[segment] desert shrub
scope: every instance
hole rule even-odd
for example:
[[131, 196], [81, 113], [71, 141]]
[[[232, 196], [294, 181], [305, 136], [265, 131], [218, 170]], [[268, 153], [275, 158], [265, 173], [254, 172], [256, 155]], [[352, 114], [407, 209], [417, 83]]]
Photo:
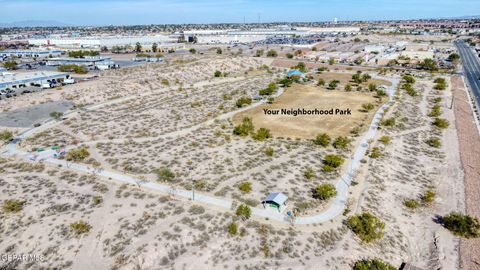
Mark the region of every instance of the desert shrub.
[[4, 130], [0, 131], [0, 140], [4, 142], [8, 142], [12, 140], [13, 138], [13, 133], [11, 131], [7, 130]]
[[272, 157], [274, 154], [275, 153], [273, 148], [272, 147], [268, 147], [266, 148], [265, 149], [265, 154], [268, 156]]
[[250, 182], [246, 181], [245, 181], [241, 183], [240, 183], [238, 187], [239, 190], [245, 193], [248, 193], [252, 191], [252, 186]]
[[444, 227], [451, 231], [455, 235], [467, 238], [475, 238], [480, 236], [480, 225], [477, 219], [473, 217], [456, 212], [452, 212], [442, 218]]
[[251, 98], [247, 96], [242, 96], [244, 97], [240, 97], [236, 102], [236, 106], [239, 108], [243, 107], [245, 105], [250, 105], [252, 103], [252, 99]]
[[330, 144], [331, 139], [329, 135], [325, 133], [319, 133], [314, 140], [314, 143], [321, 146], [326, 147]]
[[25, 203], [25, 201], [18, 200], [14, 199], [9, 199], [5, 200], [2, 206], [3, 212], [6, 213], [17, 213], [23, 210], [23, 207]]
[[369, 103], [364, 103], [366, 104], [362, 104], [362, 108], [364, 112], [368, 112], [375, 108], [375, 106], [373, 104]]
[[379, 147], [373, 147], [373, 148], [369, 156], [369, 157], [373, 158], [377, 158], [382, 156], [383, 155]]
[[432, 124], [437, 127], [443, 129], [445, 129], [449, 127], [449, 121], [445, 119], [441, 118], [436, 118]]
[[387, 135], [382, 136], [379, 140], [381, 142], [385, 145], [388, 145], [391, 141], [391, 137]]
[[54, 111], [55, 112], [52, 112], [48, 115], [51, 117], [55, 119], [55, 120], [59, 120], [63, 115], [63, 113], [62, 112], [58, 112]]
[[374, 92], [377, 91], [377, 85], [373, 83], [370, 83], [368, 86], [368, 88], [370, 92]]
[[380, 125], [384, 126], [391, 127], [395, 126], [396, 121], [395, 118], [391, 117], [392, 118], [385, 119], [380, 122]]
[[270, 130], [265, 128], [259, 128], [256, 133], [252, 134], [252, 138], [259, 141], [263, 141], [267, 139], [272, 138], [272, 136]]
[[222, 76], [222, 72], [218, 70], [217, 69], [214, 73], [214, 77], [221, 77]]
[[193, 215], [200, 215], [205, 213], [205, 208], [203, 206], [197, 205], [193, 205], [189, 208], [188, 212]]
[[428, 115], [428, 116], [433, 117], [439, 117], [441, 114], [441, 109], [440, 105], [437, 104], [432, 107], [432, 109]]
[[368, 212], [364, 212], [364, 213], [350, 217], [347, 221], [349, 227], [361, 240], [368, 243], [380, 238], [383, 236], [383, 232], [385, 225], [379, 218], [372, 214]]
[[233, 223], [230, 223], [228, 227], [228, 231], [230, 235], [236, 235], [238, 231], [238, 228], [236, 223], [235, 222], [231, 222]]
[[313, 197], [316, 199], [322, 200], [326, 200], [333, 197], [337, 195], [337, 193], [336, 189], [334, 185], [330, 183], [325, 183], [317, 186], [313, 191]]
[[242, 123], [235, 127], [233, 131], [234, 136], [235, 135], [242, 136], [247, 136], [251, 133], [253, 132], [254, 128], [253, 123], [251, 118], [245, 117], [244, 119], [243, 117]]
[[245, 220], [251, 217], [251, 212], [252, 212], [250, 207], [244, 204], [242, 204], [238, 206], [236, 210], [236, 215], [240, 217]]
[[157, 176], [158, 181], [165, 182], [172, 182], [175, 178], [175, 173], [169, 169], [165, 167], [163, 167], [161, 168], [155, 169], [154, 172]]
[[278, 55], [277, 51], [276, 51], [272, 49], [270, 49], [267, 53], [267, 57], [277, 57]]
[[365, 259], [355, 262], [355, 263], [353, 267], [353, 270], [396, 270], [397, 268], [388, 263], [385, 262], [379, 259]]
[[339, 136], [341, 137], [336, 138], [333, 143], [333, 146], [338, 149], [346, 149], [350, 145], [351, 141], [348, 137], [343, 136]]
[[421, 200], [423, 204], [427, 204], [432, 203], [435, 199], [436, 193], [432, 190], [428, 190], [421, 196]]
[[92, 227], [86, 222], [81, 220], [77, 222], [75, 222], [70, 224], [70, 229], [73, 234], [77, 236], [84, 234], [86, 234], [90, 231]]
[[333, 168], [337, 168], [341, 166], [344, 162], [344, 158], [342, 156], [333, 154], [329, 154], [325, 156], [323, 161], [324, 165], [329, 166]]
[[320, 78], [317, 83], [317, 86], [324, 86], [326, 82], [325, 81], [324, 79]]
[[304, 173], [305, 178], [309, 180], [315, 177], [315, 173], [313, 169], [311, 167], [307, 167]]
[[376, 92], [376, 94], [378, 97], [382, 97], [387, 95], [387, 92], [385, 90], [381, 89], [377, 89]]
[[85, 148], [81, 148], [77, 149], [73, 149], [67, 152], [66, 159], [70, 161], [82, 161], [86, 159], [90, 155], [88, 150]]
[[440, 148], [441, 146], [441, 140], [437, 137], [432, 137], [428, 139], [424, 142], [428, 145], [435, 148]]
[[404, 204], [407, 208], [414, 209], [418, 208], [420, 206], [420, 202], [418, 200], [412, 199], [406, 199], [404, 202]]
[[415, 90], [411, 84], [405, 83], [407, 84], [403, 84], [402, 87], [407, 93], [408, 94], [413, 97], [418, 96], [418, 94], [416, 90]]
[[415, 80], [413, 76], [409, 75], [404, 75], [402, 78], [404, 82], [408, 83], [409, 84], [414, 84], [415, 82]]

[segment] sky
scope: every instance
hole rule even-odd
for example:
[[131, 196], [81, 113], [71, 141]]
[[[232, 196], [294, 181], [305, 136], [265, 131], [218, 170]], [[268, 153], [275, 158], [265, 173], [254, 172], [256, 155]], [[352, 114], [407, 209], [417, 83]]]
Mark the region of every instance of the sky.
[[212, 23], [242, 23], [245, 17], [245, 22], [258, 22], [259, 18], [261, 22], [316, 21], [332, 21], [335, 17], [339, 20], [375, 20], [398, 19], [439, 18], [480, 15], [480, 0], [288, 0], [201, 0], [113, 0], [0, 0], [0, 23], [37, 20], [57, 21], [74, 25], [117, 25], [150, 24]]

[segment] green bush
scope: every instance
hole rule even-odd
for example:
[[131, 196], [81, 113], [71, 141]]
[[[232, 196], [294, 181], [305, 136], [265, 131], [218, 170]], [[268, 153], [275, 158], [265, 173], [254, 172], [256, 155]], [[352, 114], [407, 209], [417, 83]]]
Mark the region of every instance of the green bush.
[[404, 205], [409, 208], [411, 209], [415, 209], [419, 207], [420, 205], [419, 201], [414, 199], [408, 199], [404, 201]]
[[324, 79], [320, 78], [318, 81], [317, 86], [324, 86], [325, 84], [326, 83]]
[[323, 183], [325, 184], [321, 184], [316, 187], [313, 192], [313, 197], [316, 199], [322, 200], [326, 200], [333, 197], [337, 195], [337, 193], [336, 189], [334, 185], [329, 183]]
[[375, 106], [371, 103], [364, 103], [366, 104], [362, 104], [362, 108], [364, 112], [368, 112], [375, 108]]
[[244, 204], [242, 204], [238, 206], [236, 210], [236, 215], [240, 217], [245, 220], [251, 217], [251, 212], [252, 212], [250, 207]]
[[451, 231], [455, 235], [467, 238], [475, 238], [480, 236], [480, 225], [477, 219], [457, 212], [453, 212], [443, 217], [443, 223], [444, 227]]
[[251, 183], [247, 181], [240, 183], [238, 187], [240, 191], [245, 192], [243, 193], [248, 193], [252, 191]]
[[267, 52], [267, 57], [277, 57], [278, 55], [277, 51], [276, 51], [272, 49]]
[[373, 147], [372, 151], [370, 153], [369, 157], [373, 158], [377, 158], [382, 156], [383, 155], [379, 147]]
[[338, 149], [346, 149], [350, 145], [351, 141], [348, 137], [343, 136], [339, 136], [341, 137], [336, 138], [333, 143], [333, 146]]
[[161, 167], [163, 168], [159, 168], [154, 171], [157, 176], [158, 181], [165, 182], [173, 182], [173, 181], [175, 178], [175, 173], [169, 169], [165, 167]]
[[395, 126], [396, 122], [395, 118], [391, 117], [392, 118], [385, 119], [380, 122], [380, 125], [384, 126], [391, 127]]
[[432, 203], [435, 199], [436, 193], [432, 190], [428, 190], [421, 196], [421, 200], [423, 204], [428, 204]]
[[344, 163], [344, 159], [342, 156], [333, 154], [329, 154], [325, 156], [323, 162], [324, 164], [330, 166], [334, 168], [338, 168], [339, 167]]
[[305, 178], [309, 180], [315, 177], [315, 173], [313, 169], [311, 167], [307, 167], [304, 173]]
[[414, 84], [415, 82], [415, 80], [413, 76], [409, 75], [405, 75], [401, 78], [407, 83], [410, 84]]
[[250, 105], [252, 103], [252, 99], [251, 98], [247, 96], [242, 96], [244, 97], [240, 97], [236, 102], [236, 106], [239, 108], [243, 107], [245, 105]]
[[252, 138], [259, 141], [263, 141], [267, 139], [272, 138], [272, 136], [269, 129], [263, 128], [259, 128], [256, 133], [252, 134]]
[[379, 140], [381, 142], [385, 145], [388, 145], [391, 141], [391, 137], [387, 135], [382, 136]]
[[424, 142], [428, 145], [435, 148], [440, 148], [441, 146], [441, 140], [437, 137], [432, 137], [428, 139]]
[[217, 70], [214, 72], [214, 77], [221, 77], [222, 76], [222, 72]]
[[236, 235], [238, 231], [238, 228], [236, 223], [235, 222], [231, 222], [233, 223], [230, 223], [228, 227], [228, 231], [230, 235]]
[[90, 225], [84, 221], [80, 220], [81, 221], [75, 222], [70, 224], [70, 228], [72, 233], [77, 236], [84, 234], [88, 234], [92, 227]]
[[247, 136], [254, 131], [254, 128], [253, 123], [251, 118], [245, 117], [242, 121], [242, 123], [235, 127], [233, 131], [234, 136], [235, 135], [242, 136], [244, 137]]
[[59, 65], [57, 69], [62, 72], [67, 72], [72, 71], [75, 73], [80, 74], [84, 74], [88, 73], [88, 70], [86, 66], [82, 65], [76, 65], [71, 64], [67, 65]]
[[13, 133], [11, 131], [7, 130], [4, 130], [0, 131], [0, 140], [6, 143], [6, 142], [10, 142], [13, 138]]
[[441, 118], [436, 118], [432, 124], [437, 127], [443, 129], [445, 129], [449, 127], [449, 121], [445, 119]]
[[321, 146], [326, 147], [330, 144], [331, 140], [330, 136], [328, 134], [324, 133], [319, 133], [314, 140], [314, 143]]
[[396, 270], [397, 268], [388, 263], [385, 262], [379, 259], [365, 259], [355, 262], [355, 263], [353, 267], [353, 270]]
[[22, 210], [25, 203], [25, 201], [18, 200], [14, 199], [8, 199], [4, 201], [2, 208], [5, 214], [6, 213], [17, 213], [21, 211]]
[[428, 116], [433, 117], [439, 117], [441, 114], [441, 109], [440, 104], [439, 106], [438, 104], [433, 106], [431, 111], [428, 115]]
[[350, 217], [347, 221], [349, 227], [361, 240], [368, 243], [380, 238], [383, 236], [383, 232], [385, 225], [381, 220], [372, 214], [368, 212], [364, 212], [364, 213]]
[[271, 147], [267, 147], [265, 150], [265, 153], [267, 156], [271, 156], [270, 157], [274, 155], [274, 149]]
[[88, 150], [85, 148], [81, 148], [77, 149], [73, 149], [67, 152], [66, 159], [69, 161], [82, 161], [86, 159], [90, 155]]

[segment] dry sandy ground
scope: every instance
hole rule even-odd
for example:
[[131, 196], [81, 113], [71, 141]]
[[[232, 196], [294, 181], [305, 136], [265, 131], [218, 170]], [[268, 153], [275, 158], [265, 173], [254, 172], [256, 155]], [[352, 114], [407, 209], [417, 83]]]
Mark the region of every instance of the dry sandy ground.
[[[355, 92], [347, 93], [337, 90], [328, 90], [310, 85], [300, 85], [296, 84], [291, 87], [286, 89], [285, 93], [278, 98], [271, 104], [265, 104], [249, 110], [236, 114], [234, 118], [234, 123], [238, 124], [242, 122], [243, 118], [247, 117], [251, 118], [256, 129], [263, 127], [271, 130], [273, 136], [294, 138], [313, 139], [318, 133], [327, 133], [332, 137], [345, 136], [349, 136], [354, 129], [368, 126], [376, 110], [374, 109], [368, 112], [362, 111], [362, 104], [373, 104], [377, 109], [379, 104], [372, 93], [365, 93]], [[281, 113], [282, 109], [330, 110], [333, 109], [334, 114], [324, 115], [286, 115]], [[336, 113], [337, 108], [342, 111], [351, 110], [351, 115]], [[271, 114], [266, 114], [264, 110], [279, 111], [277, 115]]]
[[[425, 269], [458, 269], [458, 239], [433, 221], [433, 217], [464, 208], [463, 181], [453, 112], [448, 109], [450, 90], [441, 92], [433, 91], [432, 79], [423, 79], [414, 85], [422, 95], [414, 98], [404, 93], [385, 117], [395, 116], [398, 122], [394, 127], [382, 128], [379, 136], [388, 135], [393, 139], [388, 146], [375, 141], [371, 144], [380, 148], [383, 155], [377, 159], [367, 158], [352, 187], [348, 210], [332, 222], [307, 226], [282, 226], [266, 220], [239, 221], [231, 210], [227, 212], [145, 191], [133, 186], [121, 186], [96, 176], [72, 173], [64, 168], [31, 164], [12, 159], [1, 159], [0, 200], [17, 199], [26, 201], [24, 210], [16, 214], [1, 213], [0, 236], [0, 251], [10, 254], [44, 254], [45, 262], [21, 263], [19, 269], [37, 269], [44, 267], [68, 269], [350, 269], [355, 261], [364, 258], [378, 257], [398, 266], [405, 260]], [[92, 158], [101, 162], [102, 167], [144, 177], [149, 181], [157, 181], [153, 169], [165, 166], [176, 173], [175, 184], [187, 188], [193, 178], [205, 184], [196, 191], [215, 194], [249, 204], [258, 204], [268, 191], [282, 189], [290, 196], [290, 206], [302, 206], [309, 215], [324, 208], [325, 204], [311, 198], [311, 188], [320, 183], [335, 182], [337, 173], [325, 173], [321, 170], [322, 158], [326, 153], [336, 153], [348, 158], [350, 152], [316, 147], [308, 140], [274, 139], [259, 143], [251, 139], [232, 137], [232, 119], [217, 121], [185, 134], [168, 135], [212, 116], [222, 103], [229, 111], [236, 97], [253, 93], [266, 86], [277, 74], [245, 76], [245, 70], [258, 69], [257, 59], [238, 59], [233, 62], [217, 57], [212, 59], [173, 64], [168, 69], [154, 65], [133, 68], [130, 73], [115, 71], [99, 80], [86, 95], [78, 91], [80, 102], [104, 102], [117, 91], [119, 102], [85, 111], [26, 142], [23, 147], [29, 149], [38, 145], [67, 144], [75, 143], [88, 147]], [[386, 223], [384, 238], [371, 244], [364, 244], [342, 224], [347, 216], [369, 210]], [[435, 96], [442, 96], [443, 117], [450, 121], [450, 127], [443, 132], [432, 127], [428, 112]], [[403, 206], [403, 199], [419, 196], [427, 189], [434, 189], [437, 195], [434, 204], [412, 211]], [[213, 70], [222, 69], [237, 74], [239, 90], [212, 78]], [[155, 111], [156, 107], [167, 106], [172, 103], [188, 116], [172, 119]], [[92, 226], [89, 233], [79, 236], [73, 235], [68, 225], [82, 219]], [[442, 138], [442, 149], [432, 149], [423, 141], [433, 135]], [[250, 180], [253, 192], [246, 194], [238, 191], [238, 183]], [[239, 235], [230, 236], [226, 228], [233, 220], [239, 225]], [[146, 119], [154, 118], [156, 122], [145, 122], [142, 116], [142, 99], [144, 108], [150, 107]], [[303, 176], [307, 167], [312, 168], [317, 176], [309, 180]], [[276, 153], [271, 158], [265, 154], [265, 147], [272, 147]], [[135, 126], [145, 128], [146, 133], [136, 133]], [[118, 141], [109, 139], [109, 127]], [[90, 143], [92, 135], [104, 141]], [[235, 98], [225, 100], [222, 94], [232, 94]], [[167, 77], [171, 85], [161, 84]], [[133, 93], [137, 95], [127, 99], [122, 99]], [[126, 81], [114, 82], [124, 76]], [[188, 113], [192, 109], [197, 118]]]

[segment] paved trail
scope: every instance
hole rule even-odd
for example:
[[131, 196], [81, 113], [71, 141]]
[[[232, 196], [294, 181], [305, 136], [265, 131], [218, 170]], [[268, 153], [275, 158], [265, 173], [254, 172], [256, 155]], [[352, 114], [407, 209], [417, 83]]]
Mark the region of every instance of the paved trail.
[[[392, 85], [387, 89], [390, 99], [376, 113], [367, 132], [364, 136], [348, 164], [348, 168], [344, 174], [340, 176], [336, 184], [337, 194], [329, 208], [318, 215], [297, 217], [295, 221], [296, 224], [309, 224], [322, 223], [331, 220], [340, 215], [344, 211], [348, 196], [348, 189], [364, 157], [369, 145], [367, 142], [375, 137], [379, 123], [383, 114], [393, 101], [395, 89], [400, 80], [392, 79]], [[45, 162], [57, 165], [61, 165], [69, 169], [86, 173], [95, 173], [100, 176], [119, 182], [137, 185], [144, 188], [162, 192], [186, 198], [192, 198], [192, 191], [174, 188], [168, 185], [152, 182], [148, 182], [126, 175], [106, 170], [95, 170], [87, 165], [69, 162], [57, 159], [52, 157], [54, 152], [51, 150], [47, 150], [38, 154], [36, 160], [42, 160]], [[2, 154], [12, 156], [18, 156], [31, 161], [33, 154], [20, 149], [16, 146], [20, 141], [27, 138], [38, 131], [39, 128], [45, 129], [56, 124], [53, 120], [40, 127], [31, 129], [17, 136], [11, 143], [6, 146], [6, 151]], [[195, 196], [195, 201], [231, 210], [233, 202], [227, 199], [198, 193], [196, 191]], [[273, 209], [252, 208], [252, 214], [258, 217], [262, 217], [281, 222], [290, 222], [286, 215], [280, 213]], [[178, 136], [192, 131], [203, 126], [213, 123], [214, 119], [204, 123], [196, 125], [186, 129], [163, 135], [161, 136]], [[238, 110], [221, 115], [216, 118], [225, 119], [233, 116]], [[264, 101], [253, 104], [245, 109], [249, 109], [261, 105]], [[279, 91], [279, 95], [283, 92]]]

